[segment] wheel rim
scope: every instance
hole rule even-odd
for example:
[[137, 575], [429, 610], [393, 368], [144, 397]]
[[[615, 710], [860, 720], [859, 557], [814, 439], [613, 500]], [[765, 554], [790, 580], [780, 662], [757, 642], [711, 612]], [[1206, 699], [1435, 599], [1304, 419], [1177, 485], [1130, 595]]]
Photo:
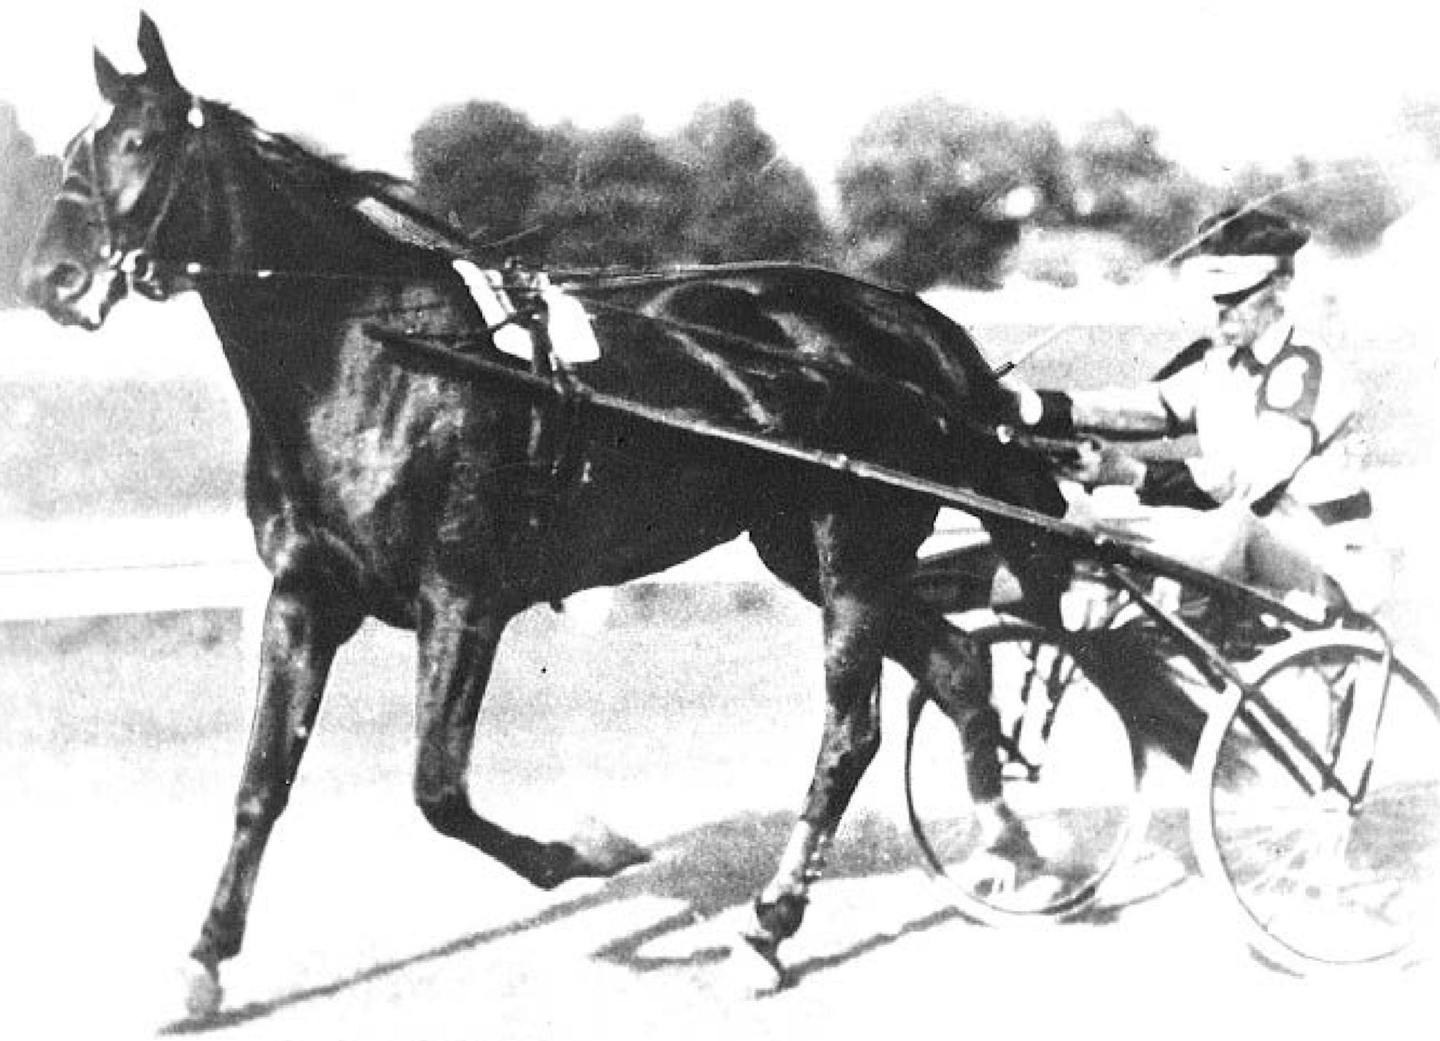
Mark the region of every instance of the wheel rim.
[[[1197, 826], [1196, 848], [1206, 875], [1221, 883], [1254, 947], [1269, 959], [1298, 972], [1382, 962], [1416, 949], [1417, 942], [1433, 932], [1440, 894], [1440, 707], [1412, 671], [1397, 665], [1386, 690], [1366, 796], [1357, 813], [1339, 793], [1307, 794], [1256, 737], [1265, 724], [1235, 699], [1207, 727], [1196, 766], [1204, 797], [1191, 821]], [[1362, 637], [1325, 636], [1274, 650], [1254, 663], [1252, 682], [1347, 781], [1358, 786], [1367, 731], [1373, 731], [1383, 672], [1380, 647]]]

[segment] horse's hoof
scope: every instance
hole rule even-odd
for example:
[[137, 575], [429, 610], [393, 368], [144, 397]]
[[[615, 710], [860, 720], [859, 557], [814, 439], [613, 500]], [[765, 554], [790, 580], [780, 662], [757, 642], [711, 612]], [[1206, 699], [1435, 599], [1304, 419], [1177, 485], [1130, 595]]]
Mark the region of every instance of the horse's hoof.
[[731, 956], [727, 962], [727, 974], [734, 989], [744, 996], [758, 997], [772, 994], [789, 986], [792, 978], [778, 955], [779, 940], [765, 934], [750, 932], [741, 932], [738, 943], [732, 946]]
[[588, 821], [581, 832], [572, 838], [570, 845], [574, 852], [574, 874], [592, 877], [610, 877], [629, 867], [648, 862], [651, 858], [649, 851], [598, 821]]
[[639, 845], [600, 824], [596, 823], [569, 841], [547, 842], [541, 848], [532, 869], [524, 873], [524, 877], [534, 885], [548, 891], [571, 879], [584, 877], [610, 878], [626, 868], [651, 860], [651, 854]]
[[794, 935], [800, 929], [808, 904], [808, 897], [801, 893], [784, 892], [772, 900], [767, 900], [762, 896], [756, 898], [753, 908], [759, 932], [754, 935], [772, 937], [774, 946], [778, 948], [779, 942]]
[[223, 1001], [223, 989], [216, 969], [191, 958], [185, 969], [186, 995], [186, 1011], [192, 1019], [202, 1020], [211, 1018], [217, 1014]]

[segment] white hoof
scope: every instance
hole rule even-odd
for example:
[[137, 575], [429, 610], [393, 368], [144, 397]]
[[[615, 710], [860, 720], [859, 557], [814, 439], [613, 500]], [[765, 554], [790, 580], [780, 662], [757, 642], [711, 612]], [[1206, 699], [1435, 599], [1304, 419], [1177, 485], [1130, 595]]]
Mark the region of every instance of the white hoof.
[[189, 1016], [194, 1019], [209, 1019], [219, 1011], [223, 1000], [223, 988], [219, 980], [217, 971], [192, 959], [187, 964], [185, 971], [186, 995], [186, 1009]]

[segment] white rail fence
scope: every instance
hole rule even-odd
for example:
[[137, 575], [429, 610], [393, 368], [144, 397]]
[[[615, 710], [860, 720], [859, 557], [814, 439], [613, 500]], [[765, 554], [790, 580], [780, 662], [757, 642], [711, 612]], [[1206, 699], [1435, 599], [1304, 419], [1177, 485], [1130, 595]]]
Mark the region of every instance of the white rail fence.
[[248, 609], [262, 605], [269, 586], [268, 576], [256, 556], [248, 525], [242, 516], [92, 520], [0, 525], [0, 621], [38, 620], [212, 609]]
[[[0, 524], [0, 623], [220, 609], [245, 611], [247, 627], [256, 623], [269, 591], [270, 577], [257, 558], [249, 521], [239, 513], [167, 518], [92, 519]], [[1379, 471], [1373, 477], [1383, 543], [1404, 551], [1400, 584], [1425, 589], [1424, 606], [1428, 608], [1440, 583], [1440, 543], [1417, 530], [1434, 518], [1429, 491], [1435, 480], [1430, 471]], [[774, 583], [744, 538], [634, 584], [705, 584]], [[967, 543], [983, 535], [976, 523], [964, 514], [945, 510], [927, 552]], [[603, 622], [613, 603], [613, 590], [593, 590], [571, 597], [566, 606], [578, 625]]]
[[[243, 515], [226, 516], [67, 521], [26, 524], [0, 524], [0, 623], [208, 610], [238, 610], [243, 614], [242, 631], [255, 635], [270, 586], [270, 576], [256, 556], [251, 529]], [[747, 543], [734, 542], [644, 581], [670, 584], [772, 582]], [[611, 589], [579, 593], [566, 602], [567, 613], [579, 627], [598, 627], [608, 618], [615, 596]]]

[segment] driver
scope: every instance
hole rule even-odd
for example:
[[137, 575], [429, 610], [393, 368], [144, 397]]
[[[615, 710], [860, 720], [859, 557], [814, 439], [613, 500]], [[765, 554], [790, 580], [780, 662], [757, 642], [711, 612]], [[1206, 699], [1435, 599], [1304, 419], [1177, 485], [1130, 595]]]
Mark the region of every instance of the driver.
[[[1278, 593], [1314, 597], [1329, 607], [1374, 611], [1388, 590], [1391, 569], [1372, 532], [1370, 495], [1360, 479], [1354, 443], [1357, 390], [1347, 374], [1319, 346], [1312, 332], [1296, 324], [1289, 307], [1297, 255], [1310, 233], [1285, 216], [1270, 211], [1226, 209], [1200, 224], [1201, 243], [1184, 265], [1184, 277], [1199, 283], [1214, 301], [1217, 319], [1211, 335], [1187, 347], [1150, 383], [1074, 393], [1021, 391], [1021, 414], [1038, 433], [1061, 437], [1087, 433], [1124, 441], [1194, 434], [1199, 453], [1187, 459], [1143, 459], [1110, 440], [1085, 445], [1067, 475], [1084, 484], [1130, 486], [1146, 509], [1136, 533], [1160, 554]], [[1202, 721], [1163, 695], [1146, 697], [1154, 712], [1179, 712], [1186, 717], [1161, 745], [1187, 763]], [[1134, 655], [1105, 653], [1109, 667], [1136, 672], [1124, 686], [1154, 685], [1151, 664]]]

